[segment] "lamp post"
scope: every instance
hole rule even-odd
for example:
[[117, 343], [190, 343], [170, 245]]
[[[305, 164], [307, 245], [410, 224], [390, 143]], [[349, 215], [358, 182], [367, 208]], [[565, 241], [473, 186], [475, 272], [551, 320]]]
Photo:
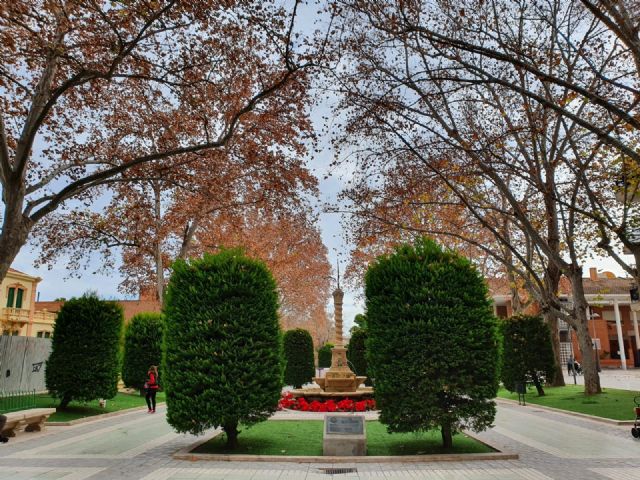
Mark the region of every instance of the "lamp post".
[[588, 320], [592, 320], [593, 330], [593, 345], [595, 352], [595, 360], [597, 372], [601, 372], [600, 362], [599, 361], [598, 340], [599, 340], [596, 336], [595, 319], [601, 316], [597, 313], [592, 313], [590, 307], [589, 308]]

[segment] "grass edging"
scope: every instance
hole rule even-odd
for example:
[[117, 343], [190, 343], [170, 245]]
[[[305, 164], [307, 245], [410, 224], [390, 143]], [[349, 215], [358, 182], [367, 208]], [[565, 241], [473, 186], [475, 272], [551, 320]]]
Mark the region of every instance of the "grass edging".
[[[559, 413], [577, 417], [602, 423], [619, 426], [623, 426], [634, 425], [635, 421], [633, 420], [617, 420], [609, 418], [596, 416], [588, 414], [542, 405], [535, 403], [528, 403], [523, 407], [533, 407], [538, 408], [556, 413]], [[504, 398], [498, 397], [495, 399], [497, 403], [502, 402], [509, 404], [522, 406], [524, 405], [519, 405], [517, 401]]]
[[[126, 414], [145, 409], [146, 411], [147, 407], [145, 406], [136, 406], [138, 407], [133, 407], [116, 411], [103, 413], [103, 414], [92, 415], [64, 422], [49, 421], [45, 422], [45, 426], [71, 426], [88, 422], [95, 421]], [[158, 407], [164, 405], [166, 402], [161, 402], [157, 404]]]
[[470, 433], [465, 431], [466, 435], [496, 451], [489, 453], [443, 454], [417, 455], [385, 456], [298, 456], [276, 455], [222, 454], [194, 453], [191, 452], [222, 433], [220, 431], [216, 431], [200, 440], [175, 452], [172, 456], [175, 459], [195, 462], [199, 461], [222, 462], [278, 462], [301, 463], [415, 463], [470, 461], [515, 460], [519, 459], [518, 453], [503, 452], [486, 440], [482, 440]]

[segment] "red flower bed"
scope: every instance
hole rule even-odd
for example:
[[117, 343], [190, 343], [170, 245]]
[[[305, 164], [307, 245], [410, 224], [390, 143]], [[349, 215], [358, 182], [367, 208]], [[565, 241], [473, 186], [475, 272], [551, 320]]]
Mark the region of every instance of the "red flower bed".
[[371, 399], [355, 401], [348, 398], [343, 399], [337, 402], [331, 399], [324, 401], [313, 400], [309, 403], [304, 397], [296, 398], [289, 392], [282, 395], [279, 404], [279, 409], [289, 409], [301, 411], [312, 412], [362, 412], [376, 409], [375, 400]]

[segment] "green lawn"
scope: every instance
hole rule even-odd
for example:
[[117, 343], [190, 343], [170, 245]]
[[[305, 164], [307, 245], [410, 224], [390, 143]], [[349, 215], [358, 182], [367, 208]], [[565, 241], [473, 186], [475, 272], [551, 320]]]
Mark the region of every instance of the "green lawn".
[[[121, 393], [119, 393], [112, 399], [108, 399], [106, 408], [100, 408], [97, 400], [89, 402], [78, 402], [72, 401], [66, 409], [60, 410], [58, 406], [59, 401], [48, 395], [36, 395], [36, 406], [40, 408], [45, 407], [59, 409], [48, 420], [52, 422], [66, 422], [80, 418], [127, 409], [129, 408], [146, 406], [145, 398], [144, 396]], [[157, 402], [161, 402], [165, 400], [165, 393], [160, 391], [157, 395]]]
[[[640, 395], [640, 393], [632, 391], [604, 388], [602, 394], [591, 396], [584, 396], [584, 387], [579, 385], [568, 385], [564, 387], [544, 387], [546, 396], [538, 397], [534, 387], [529, 387], [526, 397], [526, 403], [535, 404], [617, 420], [635, 420], [633, 397]], [[509, 392], [502, 387], [498, 393], [498, 397], [508, 399], [517, 400], [517, 394]]]
[[[193, 453], [209, 453], [226, 454], [230, 453], [259, 455], [322, 456], [322, 448], [323, 420], [295, 421], [282, 421], [272, 420], [263, 422], [252, 427], [243, 429], [238, 438], [239, 446], [237, 450], [230, 452], [225, 447], [226, 439], [223, 435], [219, 435], [198, 447]], [[367, 454], [375, 456], [386, 455], [406, 455], [452, 453], [481, 453], [494, 452], [489, 447], [462, 434], [454, 435], [454, 448], [448, 451], [441, 447], [441, 438], [439, 430], [425, 433], [389, 434], [384, 426], [377, 421], [367, 421], [366, 425], [367, 437]]]

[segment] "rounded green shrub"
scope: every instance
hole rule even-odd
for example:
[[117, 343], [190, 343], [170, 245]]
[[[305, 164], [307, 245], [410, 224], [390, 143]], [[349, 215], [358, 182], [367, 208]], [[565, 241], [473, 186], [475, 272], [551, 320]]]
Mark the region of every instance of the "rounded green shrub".
[[332, 357], [331, 350], [334, 345], [328, 342], [318, 349], [318, 368], [329, 368], [331, 365], [331, 361]]
[[239, 249], [224, 250], [216, 255], [207, 254], [201, 259], [175, 262], [165, 298], [165, 354], [163, 368], [168, 421], [177, 431], [198, 434], [212, 427], [223, 427], [229, 448], [237, 447], [238, 424], [248, 426], [267, 419], [276, 411], [281, 392], [283, 371], [282, 341], [278, 316], [278, 294], [275, 281], [263, 262], [249, 258]]
[[89, 401], [101, 398], [112, 398], [116, 395], [119, 372], [119, 352], [123, 321], [123, 311], [121, 306], [114, 302], [101, 300], [94, 294], [86, 294], [79, 298], [74, 298], [65, 302], [58, 314], [54, 328], [51, 353], [46, 365], [45, 377], [47, 388], [52, 395], [61, 400], [60, 407], [65, 408], [71, 400]]
[[367, 270], [365, 282], [368, 339], [366, 343], [369, 373], [375, 380], [375, 395], [381, 421], [392, 432], [424, 431], [436, 428], [441, 430], [444, 448], [452, 448], [452, 435], [463, 428], [481, 430], [491, 426], [495, 416], [495, 404], [493, 400], [497, 393], [498, 345], [497, 326], [484, 280], [469, 260], [452, 251], [444, 251], [431, 239], [419, 239], [414, 246], [402, 245], [391, 255], [379, 257]]
[[152, 365], [160, 366], [162, 359], [162, 347], [164, 327], [164, 319], [162, 313], [148, 312], [143, 312], [132, 317], [125, 329], [122, 375], [123, 382], [127, 387], [141, 389], [146, 381], [148, 369]]
[[315, 374], [313, 340], [309, 332], [299, 328], [286, 331], [283, 338], [284, 349], [284, 353], [286, 364], [284, 376], [284, 383], [300, 389], [305, 383], [311, 382]]
[[501, 329], [503, 341], [502, 356], [501, 380], [506, 389], [516, 392], [516, 383], [533, 382], [539, 395], [544, 395], [543, 383], [548, 379], [552, 379], [555, 369], [554, 356], [550, 329], [540, 316], [516, 315], [501, 322]]
[[[351, 336], [347, 348], [347, 357], [350, 363], [350, 366], [358, 376], [369, 376], [366, 355], [366, 349], [367, 331], [361, 328], [356, 327], [351, 330]], [[371, 385], [371, 379], [367, 378], [365, 385]]]

